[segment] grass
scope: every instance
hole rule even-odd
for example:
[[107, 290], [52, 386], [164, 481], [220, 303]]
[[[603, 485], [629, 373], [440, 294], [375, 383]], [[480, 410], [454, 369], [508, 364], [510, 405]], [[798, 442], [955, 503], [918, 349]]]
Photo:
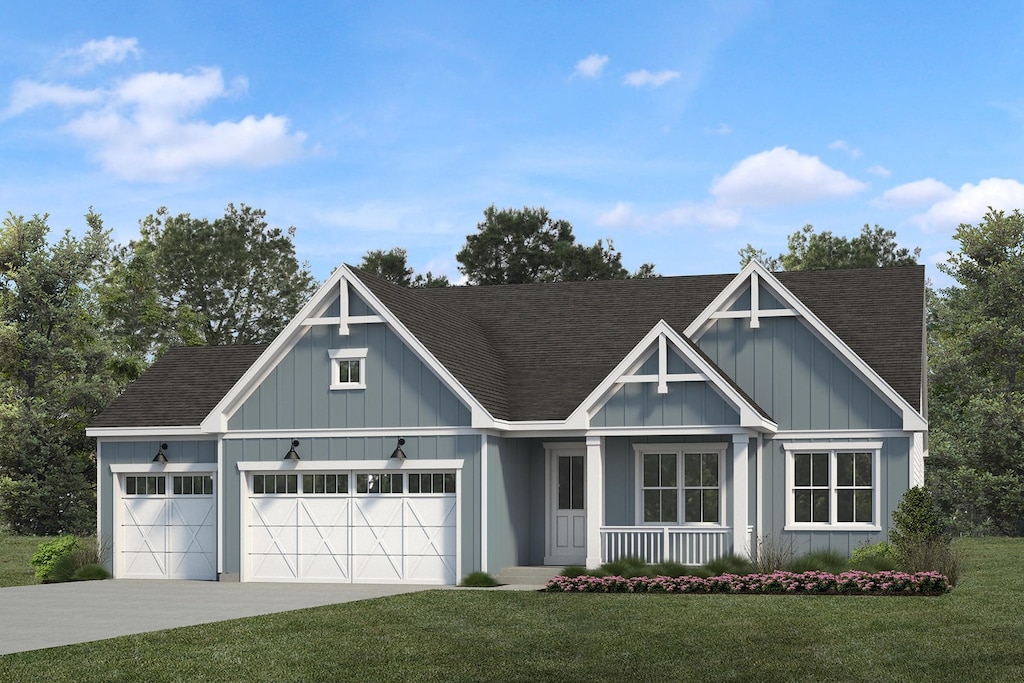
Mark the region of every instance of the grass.
[[40, 542], [51, 539], [48, 537], [20, 536], [9, 534], [6, 530], [0, 529], [0, 587], [38, 584], [39, 580], [34, 576], [34, 568], [30, 566], [29, 561], [37, 549]]
[[1024, 574], [1020, 570], [1024, 539], [963, 540], [968, 566], [954, 592], [937, 598], [783, 596], [562, 594], [438, 590], [134, 636], [0, 657], [0, 679], [19, 681], [193, 681], [371, 680], [380, 681], [566, 681], [759, 680], [905, 681], [1024, 680]]

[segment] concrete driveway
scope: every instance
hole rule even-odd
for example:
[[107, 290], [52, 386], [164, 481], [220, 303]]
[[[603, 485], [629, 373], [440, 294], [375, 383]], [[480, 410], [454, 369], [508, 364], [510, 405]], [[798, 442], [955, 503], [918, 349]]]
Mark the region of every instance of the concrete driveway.
[[106, 580], [0, 588], [0, 655], [146, 632], [418, 591], [433, 588], [429, 586], [389, 585], [246, 583], [166, 580]]

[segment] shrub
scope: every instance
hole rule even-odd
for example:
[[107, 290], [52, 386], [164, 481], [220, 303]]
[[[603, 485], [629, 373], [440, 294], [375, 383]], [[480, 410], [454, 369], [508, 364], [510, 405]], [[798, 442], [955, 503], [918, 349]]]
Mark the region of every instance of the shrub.
[[563, 568], [560, 574], [567, 577], [575, 577], [588, 574], [586, 567], [579, 565], [571, 565]]
[[463, 578], [461, 585], [465, 587], [494, 587], [500, 585], [498, 581], [487, 572], [477, 571], [470, 574]]
[[905, 571], [912, 572], [937, 572], [947, 577], [951, 585], [957, 585], [963, 567], [964, 559], [961, 553], [948, 542], [944, 541], [919, 542], [906, 545], [900, 557], [900, 563]]
[[711, 573], [712, 576], [725, 574], [744, 575], [754, 573], [754, 568], [750, 561], [734, 554], [729, 554], [707, 563], [703, 566]]
[[695, 568], [690, 567], [676, 562], [666, 561], [654, 565], [650, 565], [648, 574], [651, 576], [661, 576], [676, 577], [690, 575], [694, 574]]
[[906, 547], [920, 543], [931, 544], [949, 540], [944, 523], [930, 491], [924, 487], [916, 486], [906, 491], [893, 514], [893, 525], [889, 532], [889, 539], [897, 555], [902, 555]]
[[70, 580], [74, 581], [103, 580], [111, 578], [111, 574], [106, 568], [99, 564], [88, 564], [75, 571]]
[[848, 558], [832, 550], [818, 550], [799, 557], [792, 561], [788, 567], [789, 571], [798, 573], [812, 571], [818, 571], [839, 574], [846, 570], [848, 566]]
[[766, 574], [785, 569], [793, 560], [795, 555], [794, 546], [794, 540], [792, 536], [772, 536], [768, 534], [757, 539], [757, 548], [756, 555], [752, 562], [756, 573]]
[[68, 535], [41, 542], [30, 560], [30, 565], [35, 568], [35, 576], [44, 581], [50, 581], [55, 567], [61, 559], [70, 554], [77, 548], [81, 546], [82, 542], [78, 537]]
[[629, 578], [637, 576], [646, 576], [649, 570], [647, 563], [642, 559], [635, 557], [626, 557], [602, 564], [599, 570], [601, 574], [595, 573], [595, 575], [612, 576], [620, 576], [624, 578]]
[[876, 571], [895, 570], [898, 565], [893, 550], [887, 542], [882, 541], [874, 544], [858, 546], [853, 551], [850, 563], [851, 568], [864, 571]]

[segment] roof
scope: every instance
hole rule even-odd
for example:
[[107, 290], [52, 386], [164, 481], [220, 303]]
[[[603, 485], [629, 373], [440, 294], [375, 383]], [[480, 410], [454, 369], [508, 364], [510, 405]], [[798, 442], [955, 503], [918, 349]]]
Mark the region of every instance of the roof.
[[[565, 419], [661, 319], [681, 333], [733, 280], [733, 274], [642, 279], [417, 289], [401, 288], [354, 268], [353, 272], [496, 418], [520, 421]], [[776, 273], [776, 277], [915, 409], [920, 410], [923, 342], [924, 266]]]
[[[661, 320], [681, 334], [737, 276], [731, 274], [626, 280], [438, 288], [402, 288], [351, 267], [355, 276], [496, 419], [512, 421], [565, 420]], [[778, 273], [774, 276], [915, 409], [920, 411], [923, 364], [924, 266]], [[198, 426], [264, 351], [265, 345], [172, 348], [89, 425], [95, 427]], [[720, 372], [724, 380], [745, 395], [730, 378]], [[708, 358], [692, 341], [693, 350]]]
[[90, 422], [89, 427], [137, 427], [198, 426], [266, 348], [266, 345], [229, 345], [198, 347], [173, 347], [156, 360], [150, 367], [101, 413]]

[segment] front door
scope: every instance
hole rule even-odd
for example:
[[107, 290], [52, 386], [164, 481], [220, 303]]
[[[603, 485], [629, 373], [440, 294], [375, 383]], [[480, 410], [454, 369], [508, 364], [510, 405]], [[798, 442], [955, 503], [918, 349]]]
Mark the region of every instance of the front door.
[[586, 559], [586, 543], [585, 446], [581, 444], [548, 444], [547, 449], [548, 513], [547, 546], [545, 564], [556, 565], [583, 564]]

